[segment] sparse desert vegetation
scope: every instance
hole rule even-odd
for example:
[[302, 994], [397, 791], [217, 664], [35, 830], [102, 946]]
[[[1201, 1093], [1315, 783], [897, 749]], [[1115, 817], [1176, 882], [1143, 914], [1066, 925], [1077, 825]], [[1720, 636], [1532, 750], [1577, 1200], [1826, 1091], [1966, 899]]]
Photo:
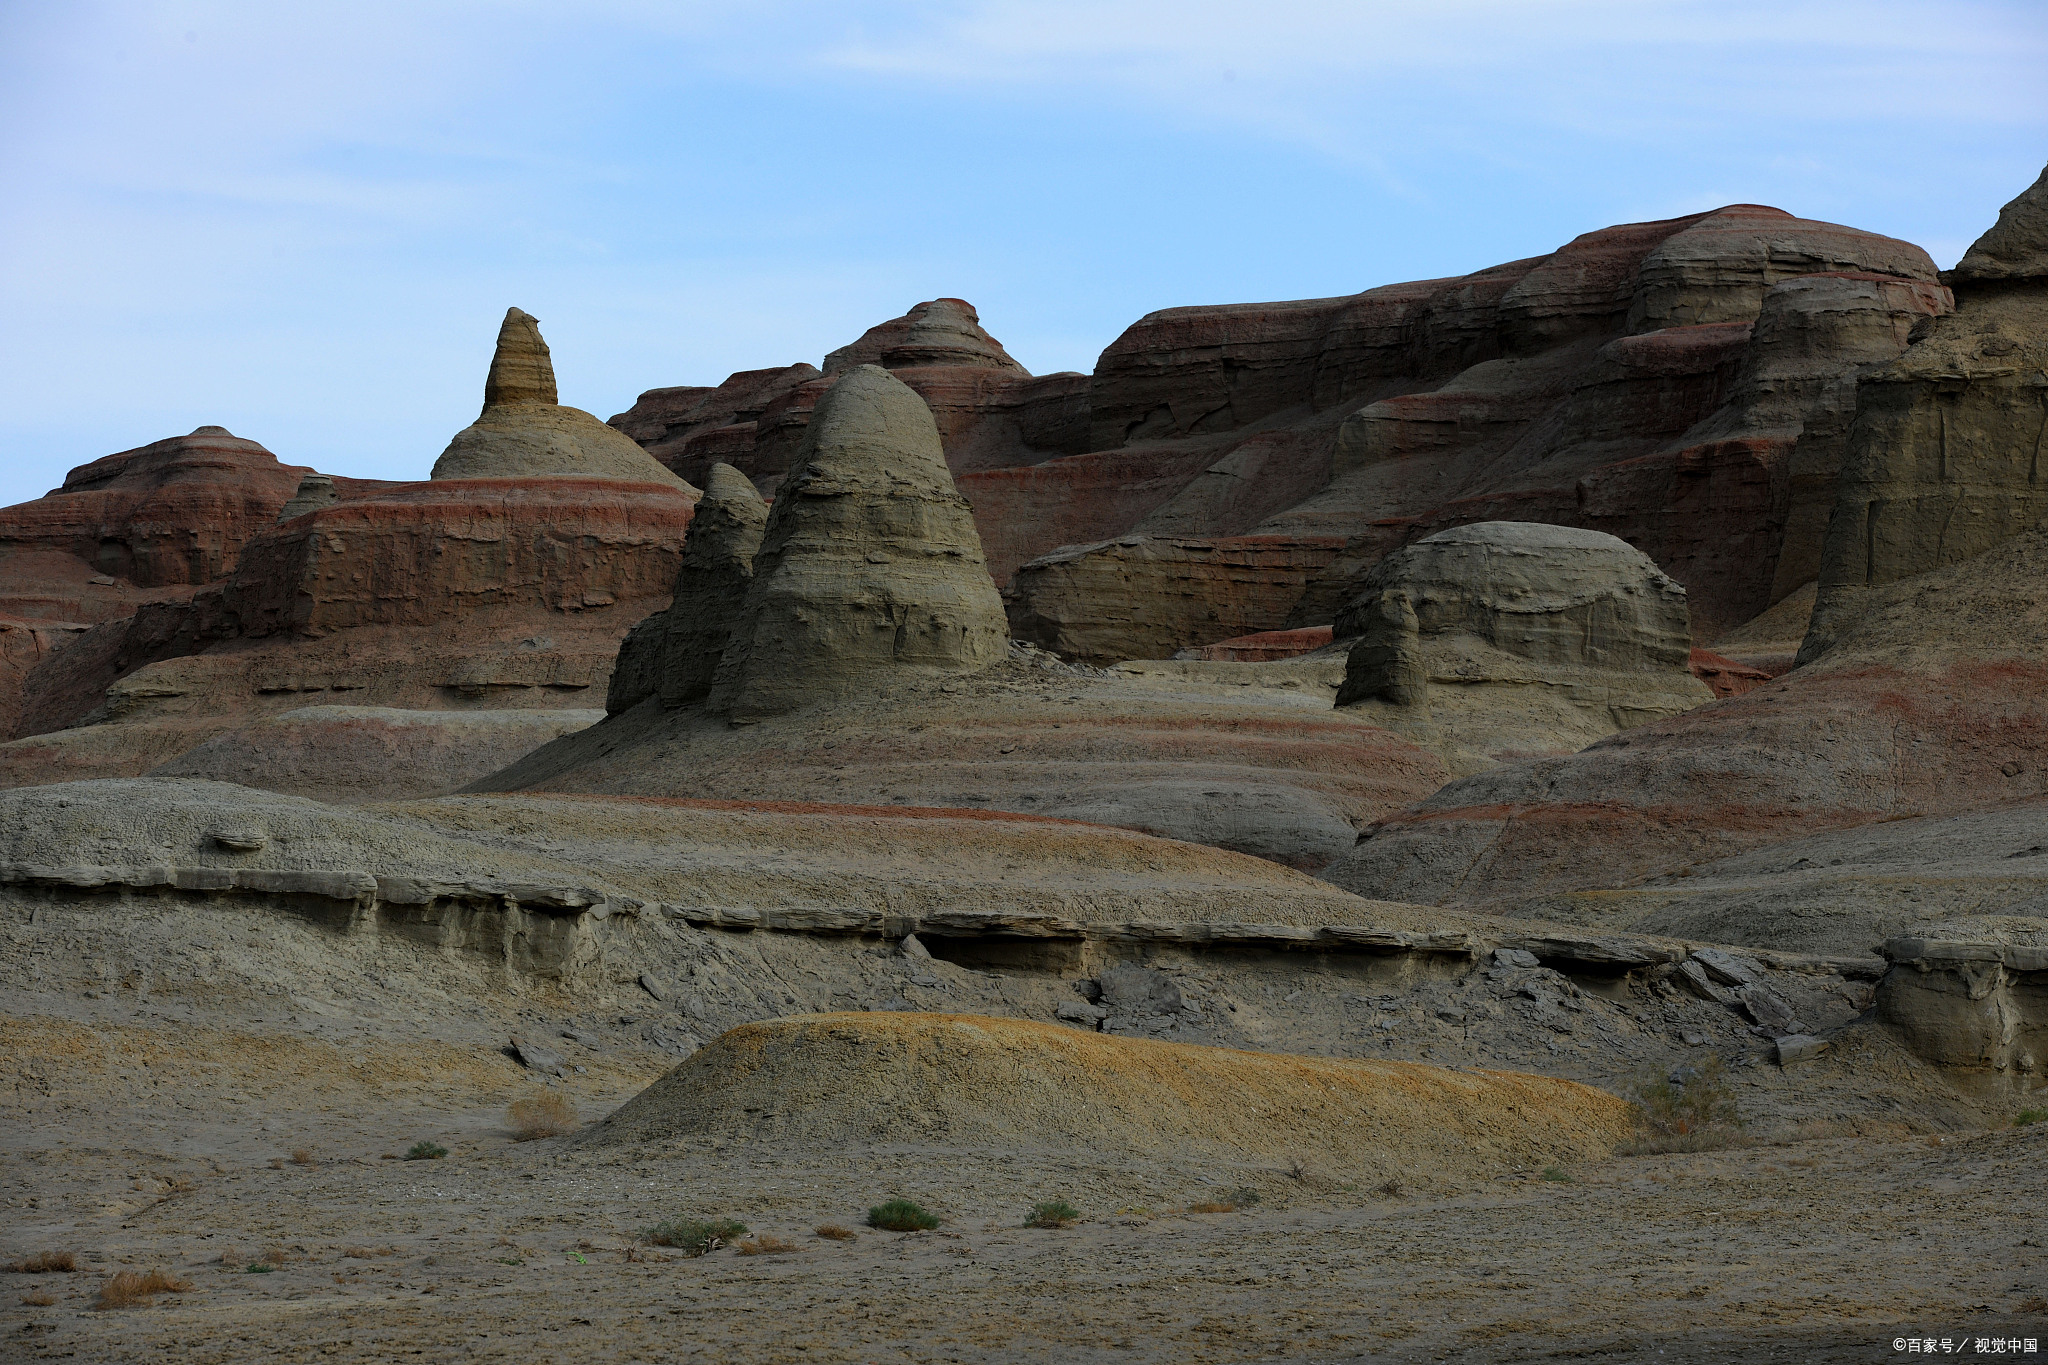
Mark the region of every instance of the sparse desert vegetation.
[[866, 1221], [870, 1227], [888, 1231], [909, 1232], [936, 1229], [941, 1220], [914, 1201], [900, 1197], [890, 1199], [868, 1210]]
[[1081, 1219], [1080, 1211], [1062, 1198], [1040, 1202], [1034, 1205], [1024, 1221], [1026, 1227], [1049, 1229], [1065, 1228]]
[[70, 1251], [44, 1251], [21, 1257], [6, 1263], [4, 1268], [7, 1272], [27, 1274], [63, 1273], [77, 1272], [80, 1268], [78, 1254]]
[[748, 1232], [746, 1225], [731, 1218], [679, 1218], [661, 1221], [645, 1229], [640, 1238], [649, 1245], [677, 1249], [690, 1256], [700, 1256], [734, 1242]]
[[576, 1131], [581, 1125], [572, 1103], [563, 1095], [553, 1090], [525, 1097], [512, 1103], [507, 1109], [507, 1121], [516, 1141], [530, 1141], [562, 1136]]
[[102, 1309], [122, 1309], [148, 1304], [158, 1295], [185, 1293], [194, 1288], [191, 1281], [175, 1277], [159, 1268], [147, 1272], [121, 1271], [116, 1273], [99, 1288], [97, 1306]]

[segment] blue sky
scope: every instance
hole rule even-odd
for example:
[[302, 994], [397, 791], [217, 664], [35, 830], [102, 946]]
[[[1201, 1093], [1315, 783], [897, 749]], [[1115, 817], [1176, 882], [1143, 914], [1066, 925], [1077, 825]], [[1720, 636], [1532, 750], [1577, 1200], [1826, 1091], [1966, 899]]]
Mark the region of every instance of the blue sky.
[[0, 0], [0, 502], [36, 497], [84, 460], [214, 422], [330, 473], [422, 478], [449, 436], [474, 416], [497, 319], [513, 303], [543, 319], [567, 402], [609, 417], [649, 386], [715, 383], [731, 370], [811, 360], [922, 298], [959, 295], [1033, 372], [1086, 368], [1130, 321], [1161, 306], [1333, 295], [1537, 254], [1589, 229], [1747, 200], [1907, 238], [1948, 266], [2048, 159], [2048, 4], [1972, 1], [1411, 0], [1341, 4], [1123, 0], [808, 5], [581, 3], [119, 4]]

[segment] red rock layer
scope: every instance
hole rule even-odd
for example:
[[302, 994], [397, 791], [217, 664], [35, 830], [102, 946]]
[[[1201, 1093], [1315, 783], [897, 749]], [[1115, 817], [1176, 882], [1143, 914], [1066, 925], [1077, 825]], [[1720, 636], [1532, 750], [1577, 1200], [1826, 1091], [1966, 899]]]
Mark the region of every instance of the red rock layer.
[[1040, 558], [1020, 569], [1008, 604], [1012, 635], [1067, 657], [1100, 664], [1125, 659], [1167, 659], [1186, 646], [1236, 638], [1285, 618], [1307, 583], [1344, 545], [1338, 538], [1252, 537], [1205, 538], [1131, 538], [1094, 546], [1077, 546]]
[[1712, 689], [1717, 699], [1744, 694], [1771, 680], [1774, 675], [1703, 649], [1694, 648], [1690, 651], [1689, 670]]
[[1183, 660], [1221, 662], [1267, 662], [1299, 657], [1331, 644], [1334, 630], [1330, 625], [1309, 628], [1260, 632], [1180, 651], [1173, 657]]

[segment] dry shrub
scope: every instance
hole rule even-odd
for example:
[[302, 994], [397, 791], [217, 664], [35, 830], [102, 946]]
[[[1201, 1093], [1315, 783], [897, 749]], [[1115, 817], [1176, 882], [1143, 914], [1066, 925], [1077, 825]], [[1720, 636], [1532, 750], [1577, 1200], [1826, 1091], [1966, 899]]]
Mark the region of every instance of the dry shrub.
[[738, 1243], [735, 1248], [737, 1254], [741, 1256], [784, 1254], [800, 1250], [799, 1245], [764, 1232], [751, 1239]]
[[311, 1166], [317, 1164], [317, 1157], [315, 1151], [310, 1148], [297, 1148], [290, 1153], [290, 1160], [293, 1164], [301, 1166]]
[[1714, 1151], [1746, 1144], [1732, 1086], [1728, 1082], [1722, 1060], [1713, 1055], [1700, 1065], [1667, 1075], [1655, 1074], [1638, 1081], [1632, 1089], [1631, 1105], [1637, 1128], [1637, 1136], [1617, 1149], [1627, 1155]]
[[265, 1248], [260, 1257], [260, 1261], [275, 1268], [280, 1268], [289, 1263], [293, 1258], [291, 1250], [281, 1245], [274, 1244]]
[[814, 1232], [816, 1236], [825, 1239], [839, 1241], [849, 1241], [857, 1240], [858, 1234], [852, 1230], [836, 1224], [826, 1224], [815, 1227]]
[[192, 1281], [177, 1279], [160, 1270], [151, 1270], [146, 1274], [130, 1271], [119, 1271], [100, 1288], [98, 1306], [102, 1309], [120, 1309], [148, 1303], [157, 1294], [186, 1292], [192, 1288]]
[[1228, 1213], [1236, 1211], [1237, 1206], [1232, 1203], [1221, 1201], [1211, 1201], [1191, 1205], [1187, 1211], [1191, 1213]]
[[54, 1305], [57, 1301], [56, 1295], [48, 1290], [36, 1289], [23, 1294], [20, 1298], [21, 1303], [28, 1306], [43, 1307]]
[[582, 1125], [574, 1108], [566, 1098], [558, 1092], [548, 1091], [515, 1101], [508, 1109], [508, 1122], [516, 1141], [527, 1141], [561, 1136], [575, 1131]]
[[76, 1272], [79, 1268], [76, 1252], [50, 1252], [46, 1251], [14, 1261], [5, 1267], [7, 1272], [36, 1274], [59, 1272]]
[[1081, 1213], [1065, 1200], [1057, 1199], [1035, 1203], [1023, 1226], [1042, 1229], [1061, 1229], [1069, 1226], [1080, 1219]]

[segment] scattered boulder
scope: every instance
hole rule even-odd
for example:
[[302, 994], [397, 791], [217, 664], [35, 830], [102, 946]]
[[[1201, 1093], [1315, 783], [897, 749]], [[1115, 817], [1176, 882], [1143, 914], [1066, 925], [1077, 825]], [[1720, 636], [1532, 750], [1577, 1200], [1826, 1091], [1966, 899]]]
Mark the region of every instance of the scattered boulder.
[[710, 706], [741, 721], [789, 711], [816, 699], [871, 684], [878, 671], [975, 674], [1006, 656], [1007, 630], [967, 504], [953, 484], [929, 410], [918, 396], [881, 367], [862, 365], [847, 372], [824, 398], [806, 432], [798, 474], [780, 493], [769, 516], [743, 607], [711, 691]]
[[435, 464], [430, 477], [437, 480], [563, 476], [617, 480], [688, 489], [687, 485], [628, 438], [584, 411], [559, 405], [550, 353], [534, 318], [512, 307], [504, 319], [487, 379], [483, 411], [475, 423], [456, 434]]
[[623, 643], [607, 697], [608, 712], [625, 711], [650, 696], [659, 695], [665, 705], [676, 706], [699, 702], [709, 695], [716, 670], [740, 616], [768, 519], [768, 508], [750, 481], [730, 465], [714, 464], [708, 472], [705, 493], [693, 513], [670, 607], [638, 624]]

